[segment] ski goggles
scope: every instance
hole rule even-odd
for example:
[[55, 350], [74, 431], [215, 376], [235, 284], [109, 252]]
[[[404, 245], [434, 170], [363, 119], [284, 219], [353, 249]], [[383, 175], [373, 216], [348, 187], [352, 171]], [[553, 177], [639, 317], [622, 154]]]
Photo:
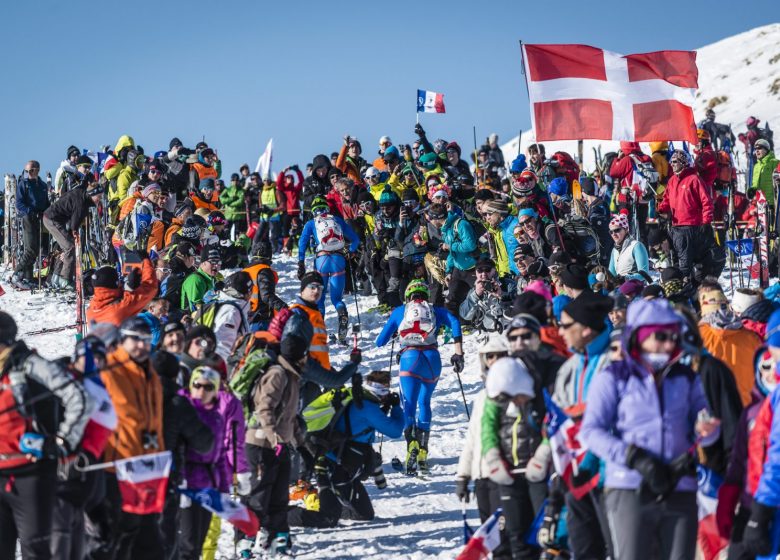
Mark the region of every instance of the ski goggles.
[[363, 382], [363, 387], [366, 391], [370, 393], [379, 399], [381, 399], [389, 394], [390, 390], [388, 386], [375, 382], [369, 381], [367, 382]]

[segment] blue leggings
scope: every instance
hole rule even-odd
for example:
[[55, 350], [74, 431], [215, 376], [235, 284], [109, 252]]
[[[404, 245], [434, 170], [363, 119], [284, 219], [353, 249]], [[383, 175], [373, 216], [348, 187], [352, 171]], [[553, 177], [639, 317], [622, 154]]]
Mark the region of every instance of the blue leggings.
[[346, 262], [343, 256], [339, 254], [327, 254], [316, 257], [315, 264], [315, 269], [322, 275], [324, 283], [323, 290], [318, 305], [321, 312], [324, 318], [325, 312], [325, 301], [328, 291], [330, 291], [330, 299], [337, 311], [342, 308], [346, 309], [346, 305], [343, 301], [343, 294], [345, 286], [345, 274]]
[[437, 349], [420, 350], [410, 349], [403, 352], [401, 356], [400, 369], [401, 373], [399, 378], [404, 416], [404, 428], [415, 426], [424, 430], [430, 430], [432, 416], [431, 407], [431, 399], [441, 372], [441, 360]]

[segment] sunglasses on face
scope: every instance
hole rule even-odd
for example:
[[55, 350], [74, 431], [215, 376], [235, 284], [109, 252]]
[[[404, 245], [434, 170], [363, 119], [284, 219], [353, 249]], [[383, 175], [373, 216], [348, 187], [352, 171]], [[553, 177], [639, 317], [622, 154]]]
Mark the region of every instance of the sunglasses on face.
[[161, 174], [161, 171], [157, 169], [150, 169], [149, 172], [149, 174], [157, 174], [157, 175]]
[[153, 337], [149, 336], [129, 335], [126, 337], [136, 342], [139, 342], [145, 344], [150, 344]]
[[616, 235], [622, 232], [624, 230], [621, 228], [617, 228], [619, 229], [610, 229], [609, 231], [611, 235]]
[[526, 227], [534, 224], [534, 220], [532, 219], [528, 219], [523, 221], [518, 222], [521, 227]]
[[485, 268], [477, 268], [476, 271], [478, 273], [486, 274], [490, 273], [493, 269], [488, 267], [483, 267]]
[[679, 339], [679, 334], [675, 332], [665, 331], [658, 331], [652, 334], [658, 343], [671, 342], [676, 343]]
[[534, 333], [521, 333], [523, 334], [519, 334], [508, 336], [507, 338], [509, 342], [514, 342], [518, 340], [526, 341], [530, 341], [534, 336]]
[[310, 289], [315, 291], [319, 291], [323, 289], [323, 285], [321, 284], [313, 283], [307, 285], [307, 289]]
[[202, 383], [195, 382], [192, 386], [193, 389], [198, 390], [202, 389], [207, 392], [210, 392], [215, 390], [215, 385], [211, 383], [206, 383], [200, 384]]

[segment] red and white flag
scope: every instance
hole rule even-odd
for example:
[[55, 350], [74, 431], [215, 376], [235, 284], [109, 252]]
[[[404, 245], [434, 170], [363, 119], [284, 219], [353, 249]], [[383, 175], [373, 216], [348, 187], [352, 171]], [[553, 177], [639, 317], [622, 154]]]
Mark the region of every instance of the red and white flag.
[[101, 456], [110, 437], [116, 429], [118, 419], [111, 399], [99, 376], [92, 376], [84, 379], [84, 387], [93, 399], [95, 406], [88, 422], [85, 428], [82, 443], [84, 450], [89, 452], [95, 457]]
[[122, 498], [122, 510], [128, 513], [144, 515], [162, 512], [165, 500], [166, 487], [172, 464], [172, 454], [169, 450], [162, 452], [119, 460], [114, 463], [119, 488]]
[[695, 90], [699, 87], [695, 51], [669, 51], [624, 55], [585, 45], [522, 45], [523, 60], [531, 107], [531, 117], [537, 141], [592, 139], [633, 141], [640, 142], [678, 140], [697, 141], [693, 110]]

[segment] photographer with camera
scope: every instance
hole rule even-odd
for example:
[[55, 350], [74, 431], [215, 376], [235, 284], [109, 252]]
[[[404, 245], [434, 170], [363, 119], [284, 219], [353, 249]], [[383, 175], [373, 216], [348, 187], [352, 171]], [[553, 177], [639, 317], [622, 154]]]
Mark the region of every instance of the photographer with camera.
[[[340, 518], [369, 521], [374, 518], [373, 506], [363, 483], [370, 476], [374, 476], [375, 483], [381, 489], [387, 486], [382, 471], [382, 456], [372, 448], [378, 432], [389, 438], [398, 438], [402, 434], [404, 421], [398, 393], [390, 391], [390, 371], [371, 371], [358, 386], [352, 385], [353, 399], [345, 407], [334, 427], [333, 434], [338, 438], [346, 436], [346, 443], [338, 445], [317, 460], [315, 466], [319, 496], [319, 506], [308, 509], [297, 507], [291, 509], [288, 514], [289, 526], [324, 527], [335, 527]], [[356, 391], [361, 391], [360, 396], [354, 395]]]
[[493, 332], [502, 332], [504, 325], [504, 311], [501, 304], [502, 294], [501, 284], [498, 279], [494, 261], [484, 255], [476, 265], [476, 279], [473, 287], [459, 308], [460, 316], [463, 320], [469, 322], [480, 331]]

